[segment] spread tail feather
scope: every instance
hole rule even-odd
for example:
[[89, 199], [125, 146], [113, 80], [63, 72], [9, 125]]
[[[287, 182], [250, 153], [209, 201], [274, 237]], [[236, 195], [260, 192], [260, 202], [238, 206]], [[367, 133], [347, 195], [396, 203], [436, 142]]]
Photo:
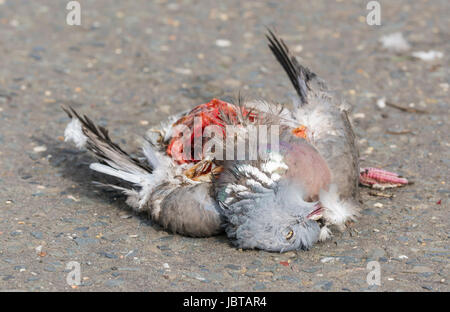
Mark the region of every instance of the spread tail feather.
[[109, 136], [107, 129], [96, 125], [86, 116], [81, 117], [73, 108], [62, 108], [72, 120], [65, 129], [65, 141], [71, 141], [75, 143], [78, 148], [86, 147], [100, 162], [90, 164], [90, 169], [111, 176], [124, 180], [138, 187], [139, 191], [132, 189], [128, 189], [113, 185], [102, 185], [111, 187], [122, 192], [129, 197], [127, 203], [140, 212], [146, 205], [154, 188], [169, 179], [168, 175], [170, 171], [171, 160], [154, 150], [148, 142], [143, 146], [143, 151], [149, 165], [141, 163], [139, 160], [132, 157], [127, 153], [117, 144], [113, 142]]
[[135, 173], [147, 174], [151, 172], [152, 168], [140, 162], [136, 159], [132, 157], [127, 153], [117, 144], [112, 141], [106, 128], [95, 125], [85, 114], [82, 118], [71, 106], [67, 109], [63, 107], [63, 109], [72, 120], [67, 127], [65, 131], [65, 140], [74, 142], [78, 148], [86, 147], [90, 151], [103, 163], [113, 168]]

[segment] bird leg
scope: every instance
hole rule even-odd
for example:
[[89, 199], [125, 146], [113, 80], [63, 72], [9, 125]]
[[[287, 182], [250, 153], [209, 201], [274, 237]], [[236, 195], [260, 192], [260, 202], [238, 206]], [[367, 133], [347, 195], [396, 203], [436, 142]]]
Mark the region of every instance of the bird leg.
[[359, 180], [360, 184], [371, 188], [378, 189], [394, 188], [402, 186], [409, 184], [409, 181], [395, 173], [387, 171], [382, 169], [374, 168], [360, 168], [360, 178]]

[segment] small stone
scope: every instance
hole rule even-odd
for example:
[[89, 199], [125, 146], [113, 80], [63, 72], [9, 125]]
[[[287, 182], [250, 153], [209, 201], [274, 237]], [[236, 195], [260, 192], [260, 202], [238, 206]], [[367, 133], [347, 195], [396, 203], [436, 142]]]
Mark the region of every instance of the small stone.
[[109, 224], [102, 221], [98, 221], [94, 223], [93, 222], [92, 227], [106, 226]]
[[285, 256], [289, 258], [293, 258], [297, 257], [297, 254], [295, 252], [291, 251], [284, 253], [284, 257]]
[[192, 75], [192, 70], [188, 68], [175, 68], [173, 71], [176, 73], [183, 75]]
[[415, 273], [425, 273], [432, 272], [434, 271], [430, 268], [426, 266], [414, 266], [414, 268], [408, 272]]
[[383, 204], [378, 202], [374, 204], [374, 207], [377, 208], [382, 208], [383, 206]]
[[215, 46], [222, 47], [230, 47], [231, 45], [231, 41], [224, 39], [217, 39], [215, 43], [217, 45]]
[[380, 248], [375, 248], [370, 252], [369, 257], [369, 259], [378, 260], [383, 257], [384, 257], [386, 253], [384, 249]]
[[405, 236], [401, 236], [396, 239], [402, 242], [406, 242], [410, 239], [409, 238]]
[[253, 290], [262, 290], [266, 289], [266, 287], [264, 283], [258, 283], [260, 282], [256, 283], [254, 287], [253, 286]]
[[334, 262], [335, 258], [336, 257], [325, 257], [320, 260], [322, 263]]
[[408, 51], [411, 47], [407, 40], [406, 40], [401, 32], [397, 32], [388, 35], [382, 36], [379, 40], [382, 44], [384, 48], [390, 51], [395, 52], [404, 52]]
[[89, 245], [93, 245], [99, 243], [98, 239], [97, 239], [86, 237], [83, 238], [77, 237], [73, 239], [77, 245], [81, 247], [84, 247]]
[[170, 3], [167, 6], [168, 9], [174, 11], [179, 9], [179, 4], [178, 4], [174, 2]]
[[163, 274], [163, 277], [168, 280], [172, 280], [176, 279], [177, 276], [173, 273], [167, 273]]
[[90, 228], [86, 226], [84, 227], [78, 227], [73, 230], [75, 231], [77, 231], [84, 232], [86, 231]]
[[386, 99], [387, 98], [383, 97], [379, 99], [378, 98], [376, 105], [377, 103], [377, 107], [381, 109], [384, 109], [386, 106]]
[[124, 283], [123, 279], [111, 279], [113, 280], [108, 280], [105, 284], [105, 286], [110, 287], [116, 287], [122, 285]]
[[413, 52], [412, 55], [413, 56], [424, 61], [431, 61], [442, 58], [443, 57], [443, 53], [439, 51], [430, 50], [426, 52], [424, 51]]
[[43, 237], [43, 233], [41, 232], [32, 232], [30, 233], [34, 238], [38, 239], [42, 239]]
[[205, 283], [210, 283], [210, 281], [205, 278], [197, 273], [192, 273], [188, 272], [190, 273], [186, 273], [186, 277], [187, 276], [189, 277]]
[[45, 146], [37, 146], [33, 148], [33, 151], [37, 153], [43, 152], [47, 150], [47, 147]]
[[44, 267], [44, 271], [51, 272], [55, 272], [56, 270], [56, 269], [53, 265], [49, 265]]
[[14, 237], [17, 236], [18, 236], [22, 234], [22, 231], [20, 230], [16, 230], [18, 231], [14, 231], [9, 234]]
[[114, 254], [105, 252], [100, 252], [100, 256], [101, 255], [107, 258], [112, 259], [118, 259], [118, 256]]
[[81, 201], [80, 200], [76, 198], [72, 195], [68, 195], [67, 198], [73, 201], [77, 202]]
[[313, 273], [319, 270], [318, 269], [317, 267], [311, 267], [309, 268], [302, 268], [301, 270], [308, 273]]
[[331, 288], [333, 284], [333, 282], [329, 281], [322, 281], [318, 283], [314, 286], [317, 289], [323, 289], [321, 290], [329, 291]]
[[339, 259], [342, 263], [346, 264], [353, 263], [357, 263], [361, 262], [361, 259], [355, 257], [349, 256], [340, 256]]
[[375, 147], [369, 146], [364, 152], [364, 154], [371, 154], [373, 152], [374, 148]]
[[295, 45], [293, 49], [294, 52], [299, 53], [303, 51], [303, 46], [301, 45]]
[[281, 276], [275, 279], [279, 280], [283, 280], [288, 281], [292, 283], [299, 283], [301, 282], [299, 278], [292, 276], [288, 276], [284, 275], [286, 276]]
[[116, 269], [119, 271], [139, 271], [139, 268], [127, 267], [120, 267]]
[[233, 270], [240, 270], [241, 268], [240, 266], [232, 264], [227, 264], [229, 265], [225, 265], [225, 269], [226, 268]]
[[18, 27], [19, 25], [19, 21], [15, 19], [12, 19], [9, 23], [10, 26], [14, 27]]
[[378, 216], [378, 213], [377, 213], [373, 210], [369, 208], [365, 209], [360, 212], [364, 215], [373, 216]]
[[12, 275], [7, 275], [5, 276], [4, 276], [2, 280], [4, 281], [8, 281], [8, 280], [16, 278]]

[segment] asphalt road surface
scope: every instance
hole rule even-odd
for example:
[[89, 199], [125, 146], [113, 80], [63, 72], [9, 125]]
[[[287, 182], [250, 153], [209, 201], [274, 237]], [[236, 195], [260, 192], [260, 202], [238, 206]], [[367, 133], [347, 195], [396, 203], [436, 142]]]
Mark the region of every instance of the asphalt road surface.
[[[0, 0], [0, 290], [55, 291], [184, 291], [449, 291], [449, 81], [449, 5], [447, 0], [419, 1], [381, 1], [381, 26], [367, 25], [366, 1], [237, 1], [136, 1], [82, 0], [80, 27], [66, 24], [66, 1]], [[362, 189], [364, 205], [360, 219], [349, 231], [337, 234], [329, 241], [315, 245], [311, 250], [279, 254], [260, 251], [242, 251], [231, 246], [225, 236], [197, 239], [173, 235], [152, 224], [144, 215], [137, 215], [128, 210], [122, 197], [92, 187], [91, 181], [100, 178], [88, 170], [89, 157], [61, 140], [68, 119], [59, 106], [70, 104], [110, 130], [112, 136], [131, 152], [138, 151], [140, 139], [147, 129], [171, 114], [219, 97], [241, 93], [249, 97], [265, 97], [288, 103], [294, 94], [289, 82], [269, 51], [264, 36], [266, 26], [274, 27], [302, 60], [354, 107], [351, 117], [358, 137], [363, 166], [376, 166], [400, 173], [416, 183], [405, 187], [373, 196], [370, 189]], [[411, 46], [400, 53], [384, 49], [378, 39], [400, 31]], [[368, 285], [367, 276], [373, 268], [367, 266], [373, 260], [379, 264], [380, 285]], [[81, 286], [70, 286], [66, 280], [74, 271], [70, 262], [79, 263]], [[440, 57], [430, 61], [412, 57], [412, 52], [435, 50]]]

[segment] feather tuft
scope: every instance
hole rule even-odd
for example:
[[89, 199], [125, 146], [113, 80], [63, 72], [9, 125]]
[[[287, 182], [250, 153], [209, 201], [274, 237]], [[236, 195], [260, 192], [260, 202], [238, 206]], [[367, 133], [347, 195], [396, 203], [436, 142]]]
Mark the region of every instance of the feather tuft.
[[337, 186], [333, 184], [329, 187], [329, 191], [321, 190], [319, 196], [319, 200], [321, 204], [324, 208], [323, 216], [326, 222], [337, 226], [342, 231], [345, 227], [345, 222], [352, 220], [356, 220], [356, 216], [358, 215], [357, 208], [354, 203], [347, 200], [340, 199], [338, 192]]
[[77, 118], [72, 118], [71, 122], [68, 124], [66, 128], [64, 133], [65, 141], [68, 142], [73, 142], [76, 146], [77, 148], [82, 149], [85, 147], [88, 139], [84, 134], [82, 129], [82, 125], [79, 119]]
[[321, 227], [319, 235], [319, 241], [323, 242], [330, 238], [331, 238], [332, 233], [330, 229], [326, 226], [322, 226], [324, 227]]

